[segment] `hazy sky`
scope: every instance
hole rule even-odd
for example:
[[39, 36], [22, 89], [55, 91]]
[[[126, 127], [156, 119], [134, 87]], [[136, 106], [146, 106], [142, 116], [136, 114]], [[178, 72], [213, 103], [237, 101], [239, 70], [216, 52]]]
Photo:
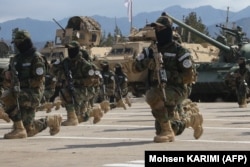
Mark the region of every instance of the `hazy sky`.
[[[52, 20], [53, 17], [58, 20], [69, 17], [77, 15], [82, 16], [89, 16], [98, 15], [110, 17], [123, 17], [127, 16], [127, 12], [124, 4], [124, 0], [0, 0], [0, 23], [5, 21], [14, 19], [19, 18], [24, 18], [29, 17], [34, 19], [45, 20]], [[210, 5], [217, 9], [222, 9], [226, 10], [228, 6], [230, 11], [238, 11], [245, 8], [250, 5], [250, 0], [133, 0], [133, 15], [143, 12], [149, 12], [163, 10], [168, 7], [175, 5], [179, 5], [186, 8], [194, 8], [206, 5]]]

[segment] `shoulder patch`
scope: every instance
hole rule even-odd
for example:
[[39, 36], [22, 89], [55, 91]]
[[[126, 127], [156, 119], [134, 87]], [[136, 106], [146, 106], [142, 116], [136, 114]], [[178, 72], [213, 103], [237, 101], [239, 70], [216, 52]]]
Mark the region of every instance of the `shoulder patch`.
[[39, 75], [43, 75], [44, 73], [44, 71], [42, 67], [38, 67], [37, 69], [36, 67], [36, 74]]
[[187, 59], [183, 61], [183, 65], [185, 68], [189, 68], [193, 65], [192, 64], [191, 60]]

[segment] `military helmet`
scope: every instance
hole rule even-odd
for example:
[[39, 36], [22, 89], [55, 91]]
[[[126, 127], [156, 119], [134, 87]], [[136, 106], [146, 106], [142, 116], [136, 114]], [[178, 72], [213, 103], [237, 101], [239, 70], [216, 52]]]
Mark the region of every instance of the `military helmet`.
[[16, 32], [13, 39], [11, 43], [14, 43], [16, 41], [22, 41], [26, 39], [31, 39], [31, 37], [28, 31], [24, 30], [20, 30]]

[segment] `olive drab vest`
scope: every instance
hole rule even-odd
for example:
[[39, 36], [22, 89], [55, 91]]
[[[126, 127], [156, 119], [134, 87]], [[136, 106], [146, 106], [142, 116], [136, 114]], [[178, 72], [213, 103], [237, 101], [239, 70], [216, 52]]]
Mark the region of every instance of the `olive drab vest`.
[[163, 64], [164, 68], [166, 71], [167, 75], [168, 83], [173, 84], [190, 84], [196, 81], [196, 70], [192, 56], [190, 52], [189, 51], [178, 44], [174, 42], [168, 46], [160, 49], [161, 54], [162, 52], [163, 58]]
[[33, 51], [34, 52], [30, 51], [24, 55], [20, 54], [16, 55], [13, 59], [13, 62], [18, 73], [18, 78], [20, 82], [20, 87], [23, 88], [39, 88], [43, 86], [44, 86], [45, 79], [44, 77], [46, 72], [44, 59], [43, 59], [41, 54], [39, 52]]
[[[94, 71], [94, 69], [91, 63], [87, 61], [79, 55], [78, 56], [77, 60], [70, 60], [70, 58], [66, 58], [62, 61], [68, 61], [68, 67], [71, 72], [74, 86], [76, 87], [80, 87], [84, 86], [87, 87], [92, 86], [96, 83], [93, 82], [94, 74], [91, 73], [91, 70]], [[65, 72], [65, 68], [64, 66], [64, 70]]]

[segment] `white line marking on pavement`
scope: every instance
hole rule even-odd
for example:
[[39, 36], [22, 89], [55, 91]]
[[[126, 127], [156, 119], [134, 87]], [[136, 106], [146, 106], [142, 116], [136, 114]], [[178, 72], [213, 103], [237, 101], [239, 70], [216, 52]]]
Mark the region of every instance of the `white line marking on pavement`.
[[[42, 139], [67, 139], [84, 140], [118, 140], [139, 141], [152, 141], [153, 144], [152, 138], [119, 138], [97, 137], [84, 137], [62, 136], [34, 136], [36, 137], [27, 138], [31, 140]], [[184, 140], [176, 139], [176, 141], [187, 142], [196, 142], [213, 143], [224, 143], [241, 144], [250, 144], [250, 141], [226, 141], [208, 140]]]
[[103, 166], [110, 167], [144, 167], [144, 165], [145, 161], [143, 160], [138, 160], [134, 161], [130, 161], [127, 163], [120, 163], [110, 164], [106, 164]]
[[[113, 128], [117, 127], [132, 128], [154, 128], [154, 126], [150, 126], [136, 125], [102, 125], [86, 124], [80, 124], [74, 127], [113, 127]], [[225, 130], [250, 130], [250, 126], [249, 128], [237, 127], [202, 127], [205, 129], [215, 129], [220, 130], [218, 129]], [[1, 124], [0, 125], [1, 126], [10, 126], [10, 127], [13, 125], [9, 124], [3, 123]]]

